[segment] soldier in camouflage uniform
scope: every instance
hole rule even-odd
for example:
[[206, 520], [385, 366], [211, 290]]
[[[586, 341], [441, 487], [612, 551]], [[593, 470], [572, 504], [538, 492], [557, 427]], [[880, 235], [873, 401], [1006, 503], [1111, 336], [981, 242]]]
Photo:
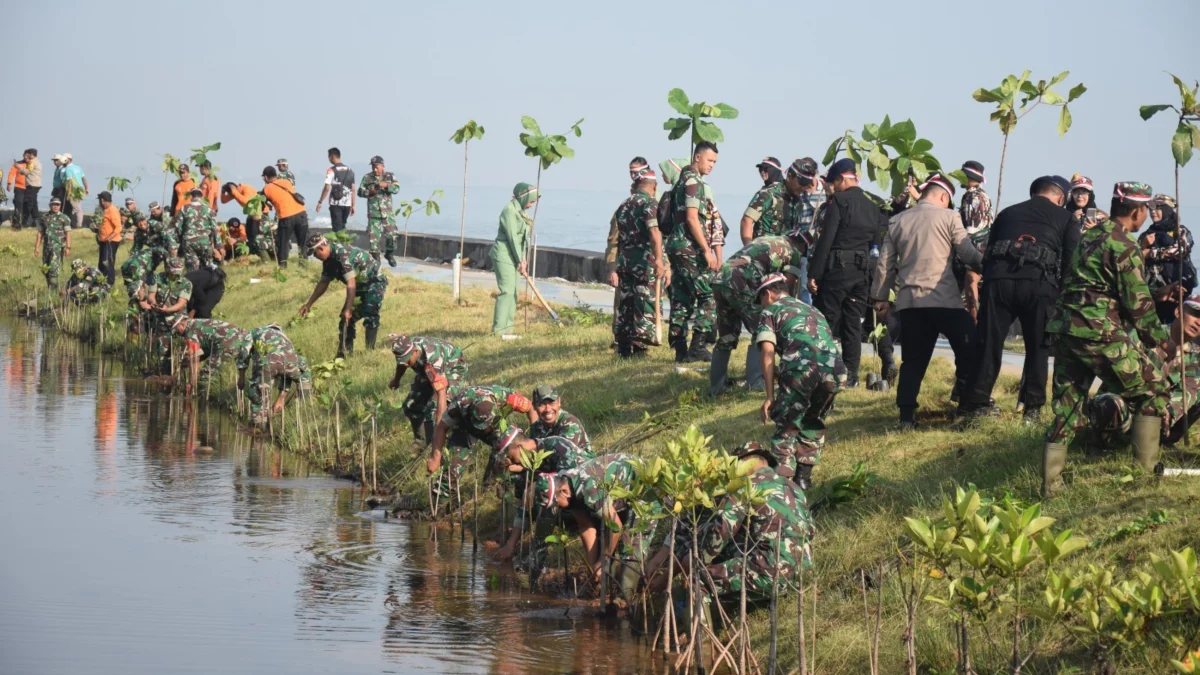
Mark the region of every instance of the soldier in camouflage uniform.
[[372, 171], [363, 176], [357, 191], [358, 197], [368, 199], [368, 235], [370, 254], [377, 262], [380, 258], [381, 240], [383, 240], [386, 260], [391, 267], [397, 265], [394, 259], [396, 232], [395, 215], [391, 197], [397, 193], [400, 188], [391, 172], [386, 172], [383, 157], [376, 156], [371, 159]]
[[1085, 231], [1073, 256], [1057, 302], [1056, 315], [1047, 324], [1046, 333], [1054, 338], [1053, 410], [1056, 417], [1047, 434], [1043, 462], [1043, 495], [1048, 498], [1059, 490], [1068, 447], [1077, 430], [1085, 425], [1084, 406], [1092, 379], [1099, 377], [1107, 391], [1120, 395], [1139, 414], [1167, 420], [1168, 384], [1160, 368], [1146, 351], [1162, 345], [1168, 358], [1174, 358], [1175, 347], [1155, 313], [1154, 302], [1143, 276], [1144, 263], [1138, 245], [1130, 235], [1145, 222], [1153, 190], [1145, 183], [1123, 182], [1115, 185], [1110, 218]]
[[764, 184], [756, 193], [747, 207], [740, 222], [740, 235], [744, 246], [759, 237], [771, 235], [782, 235], [788, 230], [784, 230], [784, 177], [780, 161], [773, 157], [766, 157], [756, 166]]
[[657, 203], [654, 197], [658, 178], [652, 170], [644, 169], [633, 183], [636, 191], [622, 203], [615, 214], [618, 236], [617, 266], [619, 302], [617, 323], [615, 330], [618, 356], [626, 358], [645, 355], [648, 346], [657, 344], [654, 321], [656, 289], [659, 280], [665, 277], [662, 236], [657, 221]]
[[[471, 458], [471, 446], [477, 440], [489, 446], [493, 452], [499, 452], [509, 431], [508, 415], [515, 412], [530, 416], [533, 404], [527, 398], [507, 387], [496, 385], [464, 385], [448, 400], [445, 412], [435, 427], [431, 455], [426, 467], [431, 475], [440, 474], [438, 489], [442, 495], [456, 494], [459, 480]], [[444, 454], [449, 456], [449, 465], [444, 472], [442, 467]]]
[[70, 218], [61, 211], [61, 200], [55, 198], [50, 201], [50, 211], [41, 218], [34, 250], [35, 256], [40, 252], [43, 264], [43, 270], [49, 290], [58, 292], [59, 278], [64, 256], [70, 254]]
[[528, 437], [534, 440], [551, 437], [563, 437], [571, 441], [587, 452], [592, 450], [590, 440], [579, 418], [562, 409], [562, 397], [555, 386], [543, 383], [532, 391], [532, 403], [536, 417], [529, 428]]
[[502, 444], [498, 458], [497, 470], [503, 474], [516, 475], [512, 488], [517, 502], [509, 540], [496, 554], [496, 558], [502, 561], [510, 561], [528, 521], [528, 511], [525, 498], [529, 475], [521, 463], [521, 452], [541, 451], [550, 453], [536, 469], [536, 473], [557, 473], [578, 467], [595, 456], [589, 449], [583, 448], [570, 439], [560, 436], [551, 436], [534, 439], [521, 433], [519, 429], [513, 427]]
[[296, 184], [295, 174], [288, 169], [288, 160], [285, 158], [279, 158], [276, 163], [277, 175], [277, 179], [288, 180], [294, 187]]
[[147, 223], [147, 233], [146, 238], [147, 246], [153, 251], [153, 269], [164, 263], [166, 259], [177, 256], [179, 249], [178, 233], [164, 209], [156, 202], [151, 202], [149, 206], [150, 214]]
[[275, 238], [278, 227], [278, 218], [273, 208], [269, 202], [264, 202], [259, 223], [259, 229], [256, 240], [260, 257], [269, 260], [274, 260], [276, 256]]
[[388, 278], [380, 269], [379, 262], [364, 250], [341, 243], [330, 243], [321, 234], [312, 234], [307, 241], [307, 252], [322, 262], [322, 276], [306, 303], [300, 309], [300, 317], [306, 316], [315, 302], [323, 295], [331, 282], [335, 280], [343, 281], [346, 286], [346, 295], [338, 327], [338, 359], [353, 353], [353, 347], [356, 336], [356, 323], [361, 319], [366, 330], [365, 343], [368, 350], [374, 350], [380, 322], [380, 311], [388, 285]]
[[[1157, 194], [1150, 205], [1150, 216], [1154, 221], [1143, 235], [1137, 238], [1145, 259], [1147, 283], [1151, 291], [1158, 295], [1158, 291], [1172, 284], [1182, 284], [1182, 295], [1190, 295], [1196, 286], [1196, 271], [1191, 260], [1193, 240], [1190, 230], [1179, 223], [1174, 199], [1167, 194]], [[1168, 323], [1174, 319], [1179, 303], [1180, 294], [1177, 289], [1173, 294], [1165, 295], [1161, 300], [1156, 297], [1156, 311], [1161, 322]]]
[[105, 276], [97, 267], [91, 266], [81, 259], [75, 259], [72, 263], [72, 273], [66, 285], [66, 294], [68, 298], [77, 304], [92, 304], [100, 302], [109, 295], [110, 289]]
[[[776, 579], [781, 592], [796, 588], [799, 569], [811, 569], [811, 543], [814, 533], [812, 518], [807, 509], [805, 494], [792, 482], [776, 471], [777, 459], [753, 441], [745, 445], [735, 453], [749, 469], [750, 483], [763, 495], [764, 503], [749, 507], [735, 496], [723, 496], [698, 533], [699, 557], [706, 566], [719, 596], [739, 595], [744, 586], [749, 594], [769, 598]], [[667, 575], [659, 572], [671, 550], [664, 546], [646, 568], [652, 590], [665, 586]], [[681, 537], [676, 540], [676, 558], [685, 569], [692, 546], [691, 537]]]
[[[959, 212], [964, 228], [972, 242], [981, 250], [985, 250], [989, 239], [991, 225], [994, 219], [990, 198], [981, 186], [984, 181], [984, 166], [973, 159], [964, 163], [961, 168], [967, 179], [966, 188], [960, 202]], [[953, 263], [955, 275], [963, 294], [964, 305], [975, 319], [978, 314], [979, 283], [980, 275], [973, 273], [969, 273], [965, 265], [956, 258]]]
[[[825, 418], [846, 379], [847, 372], [838, 345], [824, 316], [810, 305], [787, 294], [786, 278], [778, 273], [763, 280], [756, 293], [763, 308], [753, 338], [761, 350], [766, 387], [766, 399], [761, 409], [763, 424], [773, 421], [776, 426], [769, 451], [777, 458], [779, 474], [794, 480], [803, 489], [809, 489], [812, 469], [819, 461], [825, 441]], [[779, 355], [779, 366], [775, 365], [775, 355]]]
[[[204, 386], [210, 383], [213, 373], [218, 371], [224, 359], [229, 357], [243, 362], [251, 350], [252, 344], [250, 332], [224, 321], [215, 319], [189, 319], [185, 313], [169, 318], [170, 329], [184, 338], [184, 358], [187, 362], [191, 373], [191, 379], [188, 385], [190, 391], [192, 384]], [[201, 360], [205, 363], [204, 370], [199, 369]]]
[[[671, 191], [672, 217], [665, 244], [672, 271], [669, 343], [676, 349], [676, 362], [707, 361], [712, 357], [704, 346], [715, 322], [715, 302], [712, 297], [711, 280], [714, 272], [720, 269], [720, 261], [709, 242], [714, 218], [703, 179], [712, 170], [717, 158], [716, 145], [703, 141], [697, 145], [691, 164], [683, 168]], [[690, 322], [693, 331], [691, 345], [686, 341]]]
[[154, 251], [149, 245], [149, 225], [147, 217], [143, 214], [137, 212], [131, 216], [134, 220], [134, 238], [129, 257], [121, 267], [122, 276], [130, 303], [136, 306], [139, 292], [142, 288], [146, 276], [152, 272], [155, 266], [155, 256]]
[[[239, 354], [237, 365], [239, 372], [238, 387], [245, 390], [249, 403], [252, 423], [260, 425], [266, 424], [270, 415], [282, 412], [293, 384], [302, 397], [308, 395], [312, 386], [312, 377], [307, 359], [297, 353], [293, 344], [279, 326], [272, 324], [250, 330], [250, 349]], [[271, 410], [266, 408], [276, 384], [278, 384], [280, 392]], [[249, 385], [245, 384], [245, 373], [249, 369], [251, 373]]]
[[395, 373], [388, 386], [392, 389], [398, 389], [403, 376], [408, 369], [413, 369], [414, 377], [408, 394], [403, 403], [403, 411], [412, 428], [414, 439], [422, 438], [426, 444], [432, 441], [434, 426], [446, 410], [447, 400], [455, 394], [459, 386], [465, 383], [468, 373], [468, 364], [461, 350], [450, 342], [438, 338], [419, 336], [391, 335], [392, 350], [396, 360]]
[[191, 201], [175, 216], [181, 236], [182, 247], [181, 256], [184, 260], [186, 272], [191, 272], [206, 266], [215, 259], [220, 259], [221, 244], [218, 226], [211, 208], [202, 199], [203, 192], [197, 187], [191, 190]]
[[[729, 359], [738, 343], [743, 326], [753, 334], [762, 308], [758, 305], [755, 291], [766, 277], [778, 273], [786, 274], [790, 286], [795, 286], [802, 277], [802, 264], [810, 243], [807, 233], [795, 232], [789, 237], [771, 235], [757, 238], [735, 253], [724, 263], [713, 284], [714, 297], [716, 305], [718, 341], [714, 352], [710, 376], [709, 394], [715, 396], [726, 390]], [[761, 355], [753, 344], [746, 356], [746, 383], [749, 390], [762, 390]]]
[[183, 260], [175, 256], [167, 260], [161, 273], [150, 276], [150, 281], [145, 290], [145, 300], [138, 303], [141, 309], [149, 315], [148, 324], [154, 340], [154, 355], [159, 364], [161, 375], [170, 373], [171, 332], [166, 317], [185, 311], [193, 290], [192, 283], [184, 274]]

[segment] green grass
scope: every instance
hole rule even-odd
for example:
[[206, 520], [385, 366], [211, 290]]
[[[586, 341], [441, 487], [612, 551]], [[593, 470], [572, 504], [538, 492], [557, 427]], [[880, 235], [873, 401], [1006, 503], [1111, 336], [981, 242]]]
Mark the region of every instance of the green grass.
[[[816, 658], [818, 673], [865, 673], [869, 643], [858, 581], [861, 568], [874, 569], [880, 559], [894, 561], [903, 517], [935, 513], [945, 492], [971, 483], [991, 497], [1013, 496], [1027, 502], [1037, 501], [1042, 428], [1024, 427], [1013, 415], [1017, 378], [1002, 375], [994, 393], [1006, 416], [965, 434], [949, 430], [952, 408], [948, 401], [953, 365], [935, 358], [920, 395], [922, 431], [890, 432], [897, 415], [893, 396], [858, 389], [840, 394], [830, 419], [829, 442], [814, 476], [817, 489], [835, 477], [849, 475], [860, 460], [878, 477], [868, 493], [854, 502], [816, 514], [815, 578], [818, 588]], [[527, 329], [520, 309], [522, 340], [506, 342], [489, 335], [492, 301], [486, 289], [465, 288], [466, 306], [456, 306], [446, 286], [393, 277], [384, 307], [379, 348], [369, 354], [360, 348], [345, 370], [347, 406], [370, 395], [398, 403], [405, 394], [385, 389], [395, 363], [382, 338], [387, 333], [425, 334], [447, 338], [465, 349], [474, 383], [504, 382], [526, 392], [546, 381], [561, 387], [565, 408], [581, 417], [599, 450], [607, 448], [643, 423], [643, 415], [666, 413], [663, 432], [628, 448], [633, 453], [657, 453], [666, 437], [694, 424], [723, 448], [770, 437], [771, 429], [757, 421], [761, 397], [735, 394], [713, 401], [699, 394], [707, 385], [706, 374], [676, 373], [667, 348], [654, 349], [644, 361], [622, 362], [612, 356], [608, 324], [583, 321], [564, 329], [549, 324], [539, 309], [529, 306]], [[1186, 478], [1158, 481], [1133, 468], [1129, 451], [1097, 457], [1073, 450], [1070, 460], [1070, 483], [1061, 497], [1044, 505], [1044, 514], [1058, 519], [1055, 530], [1070, 529], [1088, 538], [1100, 538], [1163, 508], [1170, 520], [1153, 528], [1130, 528], [1133, 532], [1075, 555], [1068, 566], [1105, 562], [1131, 570], [1148, 562], [1148, 554], [1200, 543], [1199, 484]], [[292, 321], [320, 273], [318, 264], [291, 265], [284, 283], [271, 278], [271, 265], [229, 265], [226, 295], [216, 315], [244, 327]], [[0, 232], [0, 297], [10, 306], [45, 289], [32, 252], [34, 232]], [[342, 286], [334, 286], [306, 320], [294, 323], [286, 332], [313, 364], [333, 359]], [[1029, 639], [1043, 644], [1026, 673], [1093, 672], [1089, 654], [1060, 628], [1031, 626]], [[951, 619], [946, 611], [925, 602], [918, 623], [917, 646], [924, 672], [952, 672], [954, 661]], [[391, 476], [410, 464], [408, 427], [399, 411], [385, 405], [380, 416], [380, 477]], [[903, 610], [893, 582], [885, 582], [881, 672], [903, 672]], [[972, 629], [977, 672], [996, 672], [1006, 661], [1003, 617], [988, 629], [998, 644], [994, 650], [980, 627]], [[796, 663], [796, 614], [794, 597], [781, 600], [780, 650], [786, 672]], [[1133, 650], [1118, 655], [1120, 672], [1162, 673], [1165, 655]], [[1198, 453], [1181, 448], [1163, 452], [1168, 465], [1197, 466]], [[766, 611], [758, 611], [753, 619], [760, 658], [766, 658]], [[95, 245], [84, 232], [75, 234], [75, 254], [94, 262]], [[424, 494], [420, 482], [413, 478], [396, 487], [405, 492]], [[741, 375], [745, 341], [731, 361], [735, 375]], [[125, 307], [123, 289], [109, 301], [114, 309]], [[863, 369], [878, 368], [877, 358], [864, 357]], [[349, 437], [353, 424], [343, 415], [343, 432]], [[328, 456], [314, 456], [316, 462], [330, 464]]]

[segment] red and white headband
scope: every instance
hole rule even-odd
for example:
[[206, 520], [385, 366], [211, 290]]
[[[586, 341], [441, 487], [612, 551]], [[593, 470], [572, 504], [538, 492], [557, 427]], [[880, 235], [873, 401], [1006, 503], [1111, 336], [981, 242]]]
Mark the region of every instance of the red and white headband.
[[756, 296], [762, 293], [763, 290], [773, 284], [783, 282], [787, 279], [783, 274], [776, 273], [767, 276], [757, 288], [755, 294]]

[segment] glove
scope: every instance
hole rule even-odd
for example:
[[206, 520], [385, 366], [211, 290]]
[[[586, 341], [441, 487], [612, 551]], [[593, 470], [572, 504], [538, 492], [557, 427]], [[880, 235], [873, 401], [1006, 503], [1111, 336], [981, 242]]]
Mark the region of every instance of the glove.
[[517, 412], [522, 413], [528, 413], [532, 408], [532, 404], [530, 400], [522, 395], [517, 393], [511, 393], [506, 398], [507, 405]]

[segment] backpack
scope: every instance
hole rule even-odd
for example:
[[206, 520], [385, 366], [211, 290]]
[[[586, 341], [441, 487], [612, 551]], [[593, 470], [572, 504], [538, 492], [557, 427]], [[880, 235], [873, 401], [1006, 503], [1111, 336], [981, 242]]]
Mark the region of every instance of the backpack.
[[332, 167], [334, 173], [334, 177], [329, 196], [331, 203], [340, 201], [346, 197], [347, 185], [353, 185], [355, 178], [353, 170], [343, 164]]

